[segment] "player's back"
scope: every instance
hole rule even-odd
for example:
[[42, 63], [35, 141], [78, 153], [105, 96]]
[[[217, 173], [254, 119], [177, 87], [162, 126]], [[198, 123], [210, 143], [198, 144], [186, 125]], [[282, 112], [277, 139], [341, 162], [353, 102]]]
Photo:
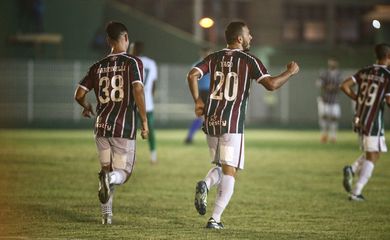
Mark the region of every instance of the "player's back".
[[205, 129], [206, 133], [216, 135], [226, 133], [241, 133], [243, 132], [247, 102], [249, 96], [249, 92], [252, 79], [259, 79], [262, 75], [269, 76], [261, 61], [255, 57], [238, 49], [224, 49], [211, 54], [196, 66], [203, 74], [210, 73], [210, 85], [209, 98], [205, 106]]
[[92, 89], [93, 87], [97, 100], [97, 106], [96, 110], [97, 114], [95, 131], [98, 136], [113, 137], [119, 137], [134, 138], [136, 117], [135, 119], [136, 107], [132, 90], [132, 84], [136, 82], [142, 82], [142, 62], [137, 58], [123, 53], [118, 54], [111, 54], [93, 65], [90, 69], [88, 74], [82, 81], [87, 88]]
[[358, 95], [356, 107], [356, 117], [358, 118], [363, 134], [370, 135], [377, 134], [380, 129], [383, 128], [383, 120], [384, 100], [386, 95], [390, 93], [390, 71], [384, 66], [375, 64], [361, 70], [353, 76], [358, 86]]

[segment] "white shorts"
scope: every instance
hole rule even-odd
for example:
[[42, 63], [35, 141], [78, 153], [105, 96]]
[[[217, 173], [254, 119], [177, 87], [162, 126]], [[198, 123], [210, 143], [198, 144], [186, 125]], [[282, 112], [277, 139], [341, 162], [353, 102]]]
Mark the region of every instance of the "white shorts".
[[224, 134], [220, 136], [213, 136], [207, 135], [207, 140], [209, 148], [210, 155], [212, 163], [219, 164], [223, 164], [234, 167], [240, 169], [244, 169], [244, 134]]
[[362, 135], [364, 136], [360, 136], [360, 143], [361, 149], [365, 152], [387, 152], [387, 148], [384, 136], [368, 136]]
[[341, 106], [337, 103], [332, 104], [324, 103], [321, 98], [319, 98], [317, 99], [318, 105], [318, 114], [320, 118], [324, 116], [335, 118], [340, 118], [341, 112], [340, 107]]
[[95, 139], [98, 151], [99, 158], [101, 166], [109, 166], [114, 170], [120, 169], [125, 171], [130, 174], [134, 166], [135, 160], [135, 140], [133, 140], [122, 138], [113, 138], [99, 137], [95, 137]]

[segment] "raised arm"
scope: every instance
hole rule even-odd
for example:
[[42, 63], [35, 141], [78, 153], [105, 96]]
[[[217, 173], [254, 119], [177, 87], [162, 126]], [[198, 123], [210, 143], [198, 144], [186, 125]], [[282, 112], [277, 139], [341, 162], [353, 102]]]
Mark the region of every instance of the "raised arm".
[[355, 101], [357, 100], [357, 96], [353, 89], [352, 88], [355, 84], [355, 83], [352, 77], [350, 77], [346, 79], [341, 83], [340, 88], [348, 97]]
[[82, 115], [87, 118], [91, 118], [91, 115], [94, 115], [94, 113], [92, 105], [86, 100], [86, 96], [88, 92], [88, 91], [83, 88], [79, 86], [76, 90], [74, 95], [74, 99], [83, 107], [83, 110]]
[[297, 63], [293, 61], [288, 64], [287, 65], [287, 69], [283, 72], [280, 74], [276, 76], [270, 76], [263, 78], [260, 82], [267, 90], [272, 91], [273, 91], [279, 88], [288, 81], [289, 78], [293, 75], [299, 72], [299, 67]]
[[148, 137], [149, 132], [147, 120], [145, 104], [144, 91], [143, 85], [141, 83], [137, 82], [136, 82], [132, 84], [133, 88], [133, 93], [135, 101], [141, 121], [141, 136], [143, 139], [147, 139]]

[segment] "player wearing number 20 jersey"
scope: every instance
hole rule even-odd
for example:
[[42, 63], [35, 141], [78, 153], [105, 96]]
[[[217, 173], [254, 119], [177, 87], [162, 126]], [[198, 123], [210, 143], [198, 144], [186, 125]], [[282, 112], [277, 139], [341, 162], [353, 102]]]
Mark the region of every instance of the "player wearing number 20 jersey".
[[109, 55], [92, 66], [85, 77], [80, 82], [80, 86], [88, 91], [93, 89], [98, 100], [96, 109], [97, 115], [95, 125], [95, 135], [103, 137], [116, 137], [134, 139], [136, 135], [136, 107], [132, 90], [132, 84], [139, 82], [143, 83], [143, 65], [141, 60], [134, 56], [124, 53], [112, 54]]
[[384, 65], [375, 64], [361, 70], [351, 77], [358, 86], [358, 91], [356, 105], [355, 125], [360, 134], [368, 136], [384, 136], [384, 129], [383, 114], [385, 102], [385, 96], [390, 96], [390, 70]]
[[209, 98], [205, 104], [204, 113], [205, 117], [204, 126], [205, 133], [211, 135], [221, 135], [227, 133], [243, 133], [244, 129], [245, 114], [250, 90], [251, 81], [254, 79], [258, 82], [269, 75], [266, 68], [259, 59], [254, 56], [239, 49], [225, 49], [212, 53], [194, 67], [201, 72], [202, 77], [205, 74], [210, 73], [211, 82], [209, 92]]

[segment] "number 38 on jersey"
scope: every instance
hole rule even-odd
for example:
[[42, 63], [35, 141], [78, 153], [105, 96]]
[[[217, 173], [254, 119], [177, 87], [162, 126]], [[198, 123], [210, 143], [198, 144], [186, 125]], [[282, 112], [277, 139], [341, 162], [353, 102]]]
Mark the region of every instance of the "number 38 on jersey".
[[236, 99], [238, 90], [238, 84], [239, 82], [237, 73], [234, 72], [230, 72], [225, 76], [224, 72], [216, 71], [214, 75], [214, 87], [212, 92], [210, 96], [212, 98], [210, 99], [221, 100], [224, 98], [228, 101], [233, 101]]
[[[124, 94], [123, 87], [124, 83], [123, 78], [121, 75], [114, 75], [111, 79], [106, 76], [103, 77], [99, 79], [99, 89], [101, 89], [98, 98], [100, 102], [100, 103], [104, 104], [109, 102], [110, 100], [114, 102], [119, 102], [123, 100]], [[111, 87], [111, 92], [110, 90]]]

